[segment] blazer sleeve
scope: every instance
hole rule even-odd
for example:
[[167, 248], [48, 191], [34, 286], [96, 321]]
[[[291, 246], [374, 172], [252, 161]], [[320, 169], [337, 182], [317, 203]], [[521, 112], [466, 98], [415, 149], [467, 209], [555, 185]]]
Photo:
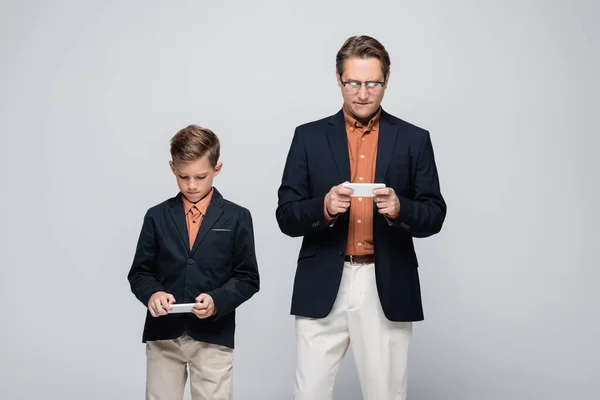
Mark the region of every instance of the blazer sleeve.
[[429, 133], [425, 131], [416, 163], [416, 169], [413, 188], [414, 190], [412, 198], [398, 196], [400, 204], [400, 211], [395, 220], [388, 220], [389, 224], [395, 228], [399, 229], [414, 237], [427, 237], [437, 233], [441, 230], [446, 214], [447, 207], [440, 190], [440, 184], [431, 141]]
[[211, 319], [217, 319], [232, 312], [239, 306], [250, 298], [259, 291], [260, 282], [257, 261], [255, 251], [255, 246], [252, 217], [248, 210], [243, 209], [239, 224], [235, 232], [233, 262], [233, 271], [230, 279], [221, 287], [207, 293], [212, 297], [216, 308], [216, 314]]
[[287, 158], [280, 187], [278, 191], [278, 206], [276, 210], [276, 218], [281, 231], [288, 236], [295, 237], [303, 236], [330, 228], [336, 220], [327, 221], [324, 208], [325, 194], [310, 199], [308, 162], [305, 145], [298, 129], [296, 129]]
[[130, 270], [128, 274], [128, 279], [133, 293], [144, 306], [148, 307], [148, 302], [153, 293], [165, 290], [156, 278], [156, 270], [155, 261], [157, 254], [157, 247], [155, 237], [155, 229], [153, 221], [149, 213], [146, 213], [137, 246], [133, 262]]

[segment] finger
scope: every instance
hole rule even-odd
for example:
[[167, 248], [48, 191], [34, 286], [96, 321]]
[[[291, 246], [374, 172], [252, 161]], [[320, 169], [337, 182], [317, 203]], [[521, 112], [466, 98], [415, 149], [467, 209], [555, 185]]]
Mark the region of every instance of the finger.
[[332, 191], [336, 194], [347, 195], [349, 195], [353, 193], [355, 191], [351, 188], [348, 188], [343, 186], [344, 183], [348, 183], [350, 182], [345, 182], [343, 183], [338, 185], [334, 187]]
[[201, 294], [197, 297], [196, 297], [195, 301], [200, 303], [204, 302], [205, 299], [207, 295], [204, 293]]
[[166, 298], [166, 303], [165, 308], [169, 311], [171, 311], [173, 309], [171, 305], [172, 304], [176, 303], [176, 301], [173, 295], [169, 294], [168, 294]]
[[388, 195], [384, 194], [379, 194], [375, 195], [375, 201], [386, 201], [391, 199], [392, 197]]
[[334, 207], [335, 211], [335, 213], [344, 213], [348, 210], [350, 203], [351, 202], [346, 202], [338, 201]]
[[385, 187], [387, 188], [383, 188], [375, 189], [373, 191], [374, 194], [382, 196], [386, 196], [386, 197], [391, 195], [394, 193], [393, 188]]
[[385, 215], [392, 215], [394, 210], [393, 211], [393, 207], [385, 207], [387, 208], [382, 208], [378, 210], [379, 213]]
[[344, 209], [347, 209], [349, 207], [350, 203], [350, 201], [348, 200], [340, 199], [338, 202], [338, 206]]
[[161, 307], [160, 300], [159, 298], [155, 298], [153, 302], [153, 307], [154, 311], [157, 316], [162, 315], [161, 312], [162, 308]]
[[153, 305], [151, 304], [149, 304], [148, 309], [152, 317], [157, 317], [157, 315], [153, 308]]
[[393, 198], [392, 198], [388, 196], [377, 196], [379, 197], [375, 197], [375, 202], [378, 204], [383, 204], [381, 203], [388, 204], [393, 204]]
[[390, 204], [391, 203], [387, 200], [389, 199], [381, 198], [375, 198], [374, 200], [378, 208], [380, 208]]
[[166, 297], [162, 296], [161, 296], [157, 310], [159, 314], [160, 315], [164, 315], [168, 314], [168, 310], [167, 307], [171, 307], [167, 304]]
[[351, 188], [339, 187], [336, 193], [338, 196], [349, 197], [354, 193], [354, 190]]

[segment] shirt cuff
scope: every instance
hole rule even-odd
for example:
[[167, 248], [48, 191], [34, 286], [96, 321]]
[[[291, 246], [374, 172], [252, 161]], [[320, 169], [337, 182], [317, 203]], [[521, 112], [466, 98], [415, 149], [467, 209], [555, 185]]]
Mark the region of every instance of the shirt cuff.
[[326, 201], [324, 199], [324, 213], [325, 219], [327, 222], [331, 222], [335, 220], [337, 217], [338, 216], [333, 217], [330, 215], [327, 209], [326, 205]]

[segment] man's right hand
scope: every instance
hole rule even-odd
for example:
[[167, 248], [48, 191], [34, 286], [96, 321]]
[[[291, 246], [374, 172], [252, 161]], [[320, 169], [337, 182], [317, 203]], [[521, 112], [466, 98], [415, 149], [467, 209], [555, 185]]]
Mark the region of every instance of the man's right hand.
[[325, 203], [327, 211], [331, 217], [335, 217], [337, 214], [346, 212], [350, 205], [351, 199], [351, 195], [354, 193], [353, 189], [343, 187], [341, 183], [339, 185], [332, 187], [325, 197]]
[[170, 294], [163, 291], [158, 291], [153, 293], [149, 300], [148, 304], [148, 308], [150, 312], [153, 317], [157, 317], [167, 315], [172, 308], [169, 304], [173, 304], [176, 302], [174, 297]]

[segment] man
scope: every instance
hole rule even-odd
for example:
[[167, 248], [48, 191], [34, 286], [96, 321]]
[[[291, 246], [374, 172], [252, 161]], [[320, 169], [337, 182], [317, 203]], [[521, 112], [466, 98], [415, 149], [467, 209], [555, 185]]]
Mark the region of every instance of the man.
[[[440, 231], [446, 214], [446, 206], [441, 193], [431, 140], [428, 132], [386, 113], [380, 106], [390, 77], [390, 58], [383, 45], [373, 37], [350, 37], [338, 52], [336, 59], [336, 77], [343, 96], [343, 109], [333, 116], [299, 126], [295, 132], [284, 169], [276, 215], [281, 232], [293, 237], [303, 236], [294, 284], [291, 313], [296, 316], [297, 356], [294, 400], [331, 399], [335, 376], [351, 341], [364, 400], [405, 400], [407, 396], [407, 356], [412, 333], [412, 322], [423, 318], [417, 263], [412, 237], [429, 237]], [[384, 183], [387, 187], [374, 190], [374, 197], [355, 197], [352, 189], [341, 186], [344, 182], [359, 183]]]

